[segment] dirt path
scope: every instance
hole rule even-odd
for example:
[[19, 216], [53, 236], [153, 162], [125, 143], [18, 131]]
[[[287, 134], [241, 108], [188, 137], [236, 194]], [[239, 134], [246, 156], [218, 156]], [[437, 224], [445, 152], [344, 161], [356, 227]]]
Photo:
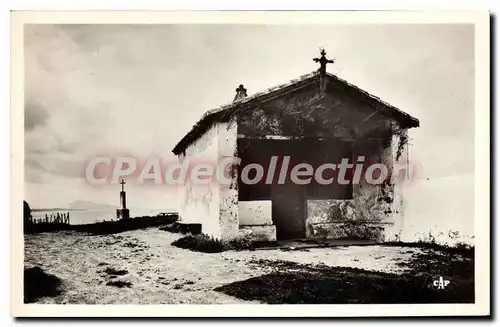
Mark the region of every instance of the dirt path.
[[375, 246], [354, 246], [334, 248], [318, 248], [299, 251], [263, 250], [208, 254], [195, 252], [174, 247], [169, 244], [182, 236], [154, 228], [125, 232], [119, 234], [100, 236], [88, 236], [82, 233], [68, 232], [47, 233], [25, 236], [25, 267], [39, 266], [47, 273], [54, 275], [62, 280], [64, 291], [59, 296], [40, 298], [37, 303], [108, 304], [218, 303], [241, 303], [243, 300], [212, 290], [229, 283], [263, 275], [272, 271], [272, 267], [254, 263], [263, 260], [283, 260], [303, 264], [321, 264], [333, 267], [347, 267], [399, 274], [405, 271], [401, 264], [410, 261], [413, 255], [420, 253], [420, 249], [410, 248]]

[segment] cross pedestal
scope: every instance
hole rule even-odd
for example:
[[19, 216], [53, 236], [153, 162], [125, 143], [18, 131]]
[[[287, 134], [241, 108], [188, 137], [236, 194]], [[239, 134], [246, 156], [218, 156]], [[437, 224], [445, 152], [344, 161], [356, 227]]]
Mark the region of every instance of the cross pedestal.
[[117, 209], [117, 219], [126, 219], [130, 218], [130, 214], [129, 209]]
[[122, 187], [122, 189], [120, 193], [120, 200], [121, 208], [119, 209], [117, 209], [117, 219], [126, 219], [130, 218], [130, 214], [129, 209], [126, 208], [126, 193], [124, 189], [125, 182], [122, 178], [122, 180], [120, 183]]

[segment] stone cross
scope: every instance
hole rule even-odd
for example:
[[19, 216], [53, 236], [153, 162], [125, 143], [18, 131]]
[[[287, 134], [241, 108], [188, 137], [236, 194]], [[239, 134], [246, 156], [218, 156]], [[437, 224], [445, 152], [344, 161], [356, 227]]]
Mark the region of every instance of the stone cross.
[[234, 100], [232, 101], [235, 101], [243, 98], [247, 96], [247, 90], [243, 85], [239, 85], [239, 86], [236, 90], [236, 94]]
[[320, 53], [322, 57], [318, 58], [313, 58], [313, 62], [314, 61], [321, 64], [319, 69], [320, 75], [320, 88], [322, 92], [324, 92], [326, 88], [326, 65], [329, 63], [334, 63], [334, 61], [326, 58], [326, 51], [323, 49], [322, 48]]
[[313, 60], [320, 63], [320, 70], [319, 68], [320, 73], [326, 73], [326, 65], [329, 63], [334, 63], [334, 61], [326, 58], [326, 51], [323, 49], [321, 49], [321, 53], [320, 51], [321, 57], [319, 58], [314, 58]]
[[126, 192], [124, 190], [124, 185], [126, 184], [124, 180], [122, 179], [120, 183], [122, 188], [120, 193], [120, 197], [121, 209], [122, 211], [127, 210], [126, 203]]
[[126, 219], [130, 218], [130, 212], [126, 205], [126, 193], [124, 189], [124, 186], [126, 183], [123, 178], [120, 183], [121, 185], [120, 200], [121, 208], [117, 210], [117, 218], [120, 219]]

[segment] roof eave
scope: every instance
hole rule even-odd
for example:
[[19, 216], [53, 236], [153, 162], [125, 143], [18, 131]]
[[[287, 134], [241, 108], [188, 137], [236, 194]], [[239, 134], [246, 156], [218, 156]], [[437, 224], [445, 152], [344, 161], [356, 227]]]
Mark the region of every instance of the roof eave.
[[[235, 113], [238, 109], [252, 104], [255, 100], [268, 101], [276, 96], [293, 91], [309, 84], [315, 77], [319, 76], [319, 72], [315, 71], [314, 72], [304, 75], [287, 83], [270, 88], [263, 92], [259, 92], [250, 96], [208, 111], [200, 119], [192, 128], [177, 144], [172, 151], [176, 156], [183, 152], [186, 148], [208, 129], [213, 123], [209, 121], [220, 115], [219, 119], [221, 118], [226, 119]], [[402, 128], [416, 128], [420, 126], [418, 119], [395, 107], [375, 96], [344, 80], [332, 74], [327, 73], [328, 77], [345, 85], [357, 91], [372, 101], [374, 101], [393, 114], [399, 117], [392, 117], [401, 124]]]

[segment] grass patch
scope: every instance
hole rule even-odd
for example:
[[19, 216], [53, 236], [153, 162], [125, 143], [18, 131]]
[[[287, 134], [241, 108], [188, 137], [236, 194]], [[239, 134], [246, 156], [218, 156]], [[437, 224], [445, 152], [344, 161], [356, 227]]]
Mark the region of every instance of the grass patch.
[[467, 251], [448, 249], [443, 251], [442, 249], [438, 250], [427, 248], [420, 253], [414, 253], [410, 261], [406, 263], [404, 262], [398, 262], [397, 265], [404, 268], [409, 268], [414, 275], [442, 276], [452, 281], [460, 282], [469, 279], [474, 280], [474, 252], [467, 250]]
[[205, 234], [198, 234], [196, 235], [188, 235], [177, 240], [171, 243], [172, 246], [175, 246], [180, 248], [187, 249], [197, 252], [210, 253], [217, 253], [230, 250], [234, 250], [238, 251], [245, 250], [252, 250], [255, 248], [253, 243], [250, 239], [246, 238], [241, 238], [228, 241], [224, 241], [216, 239]]
[[133, 283], [126, 281], [116, 280], [118, 281], [108, 281], [105, 285], [117, 287], [119, 288], [123, 288], [125, 287], [129, 288], [133, 285], [131, 284]]
[[233, 250], [237, 251], [250, 250], [254, 250], [255, 248], [255, 242], [253, 242], [250, 238], [246, 238], [242, 237], [244, 238], [231, 239], [233, 240], [225, 241], [223, 242], [225, 251], [226, 250]]
[[119, 270], [111, 267], [107, 267], [104, 271], [105, 273], [109, 275], [113, 275], [122, 276], [128, 274], [128, 271], [123, 269], [124, 270]]
[[61, 287], [62, 283], [61, 279], [53, 275], [45, 273], [41, 268], [36, 266], [28, 269], [24, 269], [24, 303], [31, 303], [36, 302], [39, 298], [46, 297], [54, 297], [62, 293]]
[[187, 249], [197, 252], [212, 253], [216, 253], [224, 251], [223, 242], [205, 234], [200, 234], [196, 235], [188, 235], [177, 240], [171, 243], [172, 246], [175, 246], [180, 248]]
[[424, 249], [432, 250], [436, 250], [444, 253], [461, 255], [470, 258], [474, 258], [475, 249], [474, 247], [464, 243], [459, 243], [455, 246], [451, 246], [438, 244], [434, 242], [429, 242], [420, 241], [416, 242], [386, 242], [381, 245], [385, 246], [389, 246], [408, 247]]
[[123, 247], [136, 248], [138, 247], [141, 248], [143, 247], [143, 245], [136, 243], [131, 242], [127, 242], [122, 245]]

